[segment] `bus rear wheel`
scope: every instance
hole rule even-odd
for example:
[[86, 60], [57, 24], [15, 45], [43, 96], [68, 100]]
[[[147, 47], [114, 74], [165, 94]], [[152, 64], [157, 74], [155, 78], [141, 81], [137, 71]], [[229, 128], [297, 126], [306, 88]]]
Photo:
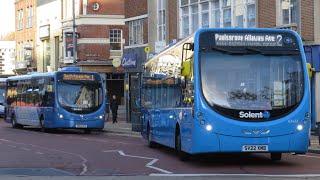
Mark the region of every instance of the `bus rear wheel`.
[[280, 161], [282, 157], [282, 153], [271, 153], [271, 160], [274, 161]]
[[151, 139], [151, 133], [149, 123], [147, 129], [147, 134], [148, 146], [151, 148], [155, 148], [156, 146], [155, 141], [154, 143]]

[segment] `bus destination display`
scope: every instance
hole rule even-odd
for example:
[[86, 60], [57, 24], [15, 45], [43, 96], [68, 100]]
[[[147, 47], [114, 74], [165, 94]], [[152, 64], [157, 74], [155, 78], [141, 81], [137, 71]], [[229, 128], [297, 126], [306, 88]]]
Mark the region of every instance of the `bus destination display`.
[[[282, 35], [280, 34], [252, 34], [226, 33], [215, 33], [214, 37], [216, 46], [258, 46], [262, 47], [271, 46], [284, 46], [284, 40]], [[286, 42], [291, 43], [293, 43], [293, 39], [286, 37]]]
[[73, 80], [88, 81], [93, 81], [95, 80], [94, 75], [80, 74], [63, 74], [63, 80]]

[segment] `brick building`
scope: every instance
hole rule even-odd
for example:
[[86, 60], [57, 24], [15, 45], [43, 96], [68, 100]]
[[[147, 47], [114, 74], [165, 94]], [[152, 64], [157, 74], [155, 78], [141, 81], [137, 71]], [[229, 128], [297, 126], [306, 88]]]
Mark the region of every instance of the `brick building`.
[[18, 74], [25, 74], [30, 71], [36, 71], [37, 69], [36, 48], [36, 30], [37, 32], [36, 23], [36, 18], [35, 14], [36, 0], [15, 0], [15, 28], [16, 34], [15, 32], [16, 38], [16, 57], [15, 72]]
[[75, 0], [75, 30], [77, 34], [76, 52], [75, 56], [77, 62], [73, 62], [72, 41], [73, 24], [72, 5], [72, 0], [62, 0], [62, 31], [63, 35], [62, 56], [62, 66], [76, 65], [83, 71], [88, 71], [99, 72], [106, 81], [107, 83], [108, 96], [115, 94], [119, 97], [122, 105], [124, 102], [124, 74], [115, 70], [112, 65], [112, 60], [121, 58], [123, 54], [124, 40], [123, 34], [125, 29], [125, 7], [124, 0], [99, 0]]
[[147, 59], [147, 55], [145, 49], [148, 45], [148, 3], [151, 1], [143, 0], [125, 0], [125, 22], [126, 28], [124, 32], [125, 41], [124, 52], [123, 56], [121, 59], [121, 65], [117, 69], [125, 72], [126, 74], [125, 82], [128, 88], [125, 92], [127, 98], [126, 99], [127, 121], [131, 121], [133, 130], [140, 131], [140, 110], [136, 103], [136, 100], [138, 96], [139, 89], [138, 84], [138, 80], [141, 76], [143, 62]]

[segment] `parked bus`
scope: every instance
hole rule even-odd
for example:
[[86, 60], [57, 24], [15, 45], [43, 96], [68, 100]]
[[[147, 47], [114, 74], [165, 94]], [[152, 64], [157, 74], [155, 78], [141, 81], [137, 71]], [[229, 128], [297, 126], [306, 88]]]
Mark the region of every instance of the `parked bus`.
[[251, 153], [271, 153], [271, 160], [281, 160], [282, 153], [306, 153], [308, 148], [310, 125], [310, 92], [308, 70], [301, 40], [298, 34], [290, 30], [276, 29], [235, 29], [222, 28], [218, 29], [200, 29], [194, 34], [182, 40], [173, 46], [166, 49], [146, 62], [141, 80], [142, 134], [152, 148], [156, 143], [175, 148], [182, 159], [190, 154], [238, 152]]
[[5, 98], [6, 84], [6, 78], [0, 78], [0, 117], [3, 117], [4, 115], [4, 102]]
[[92, 73], [73, 71], [67, 68], [65, 71], [46, 73], [37, 73], [28, 75], [9, 77], [7, 81], [6, 104], [5, 121], [12, 124], [13, 128], [28, 126], [33, 126], [40, 127], [42, 131], [58, 128], [66, 128], [83, 129], [86, 133], [90, 133], [92, 129], [104, 129], [105, 107], [105, 94], [101, 77], [98, 73]]

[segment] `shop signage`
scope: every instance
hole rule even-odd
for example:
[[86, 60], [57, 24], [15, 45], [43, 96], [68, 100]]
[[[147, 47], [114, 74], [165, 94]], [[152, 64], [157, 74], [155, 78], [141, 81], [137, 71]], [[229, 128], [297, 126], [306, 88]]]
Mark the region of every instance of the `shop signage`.
[[122, 65], [124, 69], [131, 68], [136, 68], [137, 66], [137, 54], [125, 54], [123, 57], [122, 61]]

